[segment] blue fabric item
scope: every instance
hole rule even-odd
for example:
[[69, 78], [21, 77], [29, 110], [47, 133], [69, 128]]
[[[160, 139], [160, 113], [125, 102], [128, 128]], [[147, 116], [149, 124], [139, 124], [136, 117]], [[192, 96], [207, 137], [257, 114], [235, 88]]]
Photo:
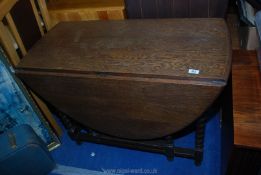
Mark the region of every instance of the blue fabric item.
[[57, 138], [49, 129], [48, 123], [44, 120], [40, 112], [35, 105], [27, 91], [19, 80], [15, 76], [11, 65], [7, 62], [5, 57], [0, 47], [0, 133], [1, 133], [9, 129], [19, 125], [26, 124], [30, 125], [42, 140], [48, 145], [54, 142], [54, 141], [58, 142]]
[[[201, 166], [195, 166], [193, 160], [184, 158], [175, 157], [173, 161], [168, 161], [166, 157], [163, 155], [133, 150], [89, 143], [83, 143], [79, 145], [70, 139], [66, 133], [63, 136], [61, 140], [62, 144], [59, 148], [53, 151], [52, 154], [57, 164], [88, 170], [111, 173], [126, 174], [146, 174], [169, 175], [221, 175], [221, 132], [220, 115], [216, 114], [207, 122], [206, 129], [204, 155], [203, 161]], [[195, 138], [194, 137], [195, 133], [193, 132], [185, 136], [176, 140], [174, 145], [188, 147], [194, 147]], [[51, 174], [60, 174], [56, 172]]]
[[13, 128], [4, 132], [4, 133], [0, 135], [0, 174], [3, 175], [43, 175], [47, 174], [54, 168], [55, 164], [45, 144], [29, 125], [20, 125]]

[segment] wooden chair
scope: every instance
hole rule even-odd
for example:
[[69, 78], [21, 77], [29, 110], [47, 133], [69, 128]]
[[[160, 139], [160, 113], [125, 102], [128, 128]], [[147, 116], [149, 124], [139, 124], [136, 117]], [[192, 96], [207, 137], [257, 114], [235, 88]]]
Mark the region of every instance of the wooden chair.
[[[1, 44], [5, 51], [8, 57], [10, 63], [15, 67], [19, 62], [22, 57], [26, 55], [28, 50], [32, 47], [34, 43], [38, 40], [52, 27], [50, 21], [47, 10], [45, 0], [0, 0], [0, 40]], [[40, 99], [32, 92], [30, 92], [33, 98], [39, 107], [45, 117], [47, 118], [51, 125], [60, 136], [61, 130], [58, 126], [53, 118], [51, 113], [45, 103]], [[17, 43], [17, 49], [16, 45]]]

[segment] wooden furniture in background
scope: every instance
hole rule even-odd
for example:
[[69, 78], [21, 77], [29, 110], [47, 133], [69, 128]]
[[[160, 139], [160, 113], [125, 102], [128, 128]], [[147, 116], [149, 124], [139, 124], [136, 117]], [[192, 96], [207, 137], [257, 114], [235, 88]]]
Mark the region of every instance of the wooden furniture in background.
[[232, 48], [233, 50], [240, 49], [239, 32], [239, 26], [240, 20], [239, 22], [238, 15], [235, 13], [230, 13], [226, 15], [228, 16], [227, 17], [226, 19], [227, 23], [230, 33], [232, 45]]
[[228, 0], [125, 0], [126, 10], [126, 14], [128, 18], [179, 18], [190, 17], [188, 18], [195, 17], [204, 17], [223, 18], [225, 17], [228, 4]]
[[231, 54], [230, 40], [226, 24], [223, 19], [163, 19], [159, 20], [134, 20], [70, 22], [60, 23], [35, 45], [20, 63], [16, 70], [18, 76], [26, 82], [28, 86], [57, 108], [77, 121], [95, 130], [115, 136], [131, 139], [153, 139], [172, 134], [184, 128], [199, 118], [218, 96], [225, 85], [230, 72]]
[[54, 25], [61, 21], [70, 21], [91, 20], [113, 20], [124, 19], [125, 17], [125, 13], [124, 11], [125, 9], [123, 0], [72, 0], [74, 1], [68, 0], [49, 0], [48, 3], [48, 8], [51, 19]]
[[228, 169], [228, 175], [243, 175], [247, 174], [252, 175], [256, 175], [261, 172], [261, 75], [258, 64], [257, 56], [255, 51], [248, 51], [238, 50], [233, 52], [232, 80], [233, 94], [233, 107], [234, 129], [234, 148], [230, 162], [230, 165]]
[[[0, 40], [3, 47], [10, 61], [15, 68], [20, 61], [20, 57], [19, 54], [14, 46], [13, 37], [19, 48], [18, 49], [21, 51], [21, 56], [26, 56], [27, 52], [33, 45], [37, 41], [44, 35], [44, 30], [48, 29], [48, 27], [44, 28], [41, 23], [41, 19], [47, 22], [49, 18], [46, 13], [41, 13], [41, 17], [38, 11], [34, 0], [1, 0], [0, 3]], [[61, 135], [62, 132], [60, 127], [57, 124], [48, 108], [45, 103], [32, 92], [31, 92], [34, 99], [36, 103], [39, 107], [41, 111], [50, 123], [53, 128], [58, 135]], [[43, 0], [37, 0], [40, 9], [44, 9], [46, 8], [42, 5], [46, 2]], [[10, 29], [12, 35], [9, 34], [8, 29]]]
[[233, 62], [233, 104], [234, 126], [234, 142], [236, 145], [257, 148], [261, 148], [261, 74], [259, 70], [259, 67], [256, 52], [238, 51], [234, 51]]

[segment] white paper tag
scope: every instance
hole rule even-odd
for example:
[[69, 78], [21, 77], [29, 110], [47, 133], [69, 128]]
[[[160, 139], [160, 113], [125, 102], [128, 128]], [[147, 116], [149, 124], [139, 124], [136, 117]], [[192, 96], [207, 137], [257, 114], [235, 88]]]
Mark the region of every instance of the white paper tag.
[[190, 74], [199, 74], [200, 72], [200, 70], [194, 69], [189, 69], [188, 72]]

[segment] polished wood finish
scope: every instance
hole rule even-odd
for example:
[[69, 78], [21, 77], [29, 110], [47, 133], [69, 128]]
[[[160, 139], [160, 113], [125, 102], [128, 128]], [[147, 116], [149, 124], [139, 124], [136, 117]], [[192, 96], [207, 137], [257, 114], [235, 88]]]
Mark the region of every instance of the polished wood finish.
[[87, 0], [89, 1], [83, 0], [76, 0], [72, 1], [68, 0], [50, 0], [48, 3], [48, 8], [51, 20], [54, 25], [62, 21], [71, 21], [92, 20], [116, 20], [123, 19], [125, 18], [125, 14], [124, 9], [125, 9], [123, 0]]
[[[216, 98], [226, 84], [230, 70], [231, 56], [230, 40], [225, 22], [221, 19], [170, 19], [166, 20], [146, 20], [112, 21], [74, 22], [61, 23], [51, 30], [42, 40], [38, 42], [22, 61], [16, 69], [17, 75], [38, 94], [60, 110], [79, 122], [93, 129], [118, 137], [134, 139], [153, 139], [171, 134], [184, 128], [200, 117]], [[199, 74], [188, 74], [189, 69], [199, 70]]]
[[6, 14], [9, 13], [13, 6], [15, 5], [18, 0], [0, 0], [0, 10], [1, 8], [0, 13], [0, 21], [2, 21]]
[[[188, 79], [206, 79], [223, 80], [227, 78], [230, 64], [230, 40], [225, 22], [221, 19], [163, 19], [161, 20], [141, 20], [119, 21], [106, 21], [72, 22], [67, 22], [59, 24], [40, 41], [34, 47], [19, 66], [21, 68], [34, 68], [53, 70], [59, 69], [63, 71], [80, 71], [92, 73], [99, 72], [109, 73], [115, 75], [121, 74], [128, 75], [134, 74], [143, 77], [180, 77]], [[188, 74], [188, 68], [200, 70], [200, 74]], [[53, 61], [42, 61], [47, 58]]]
[[234, 51], [233, 54], [233, 101], [234, 128], [234, 144], [241, 146], [255, 148], [261, 148], [261, 77], [258, 64], [257, 56], [255, 51], [251, 52], [247, 51]]
[[83, 0], [77, 0], [73, 1], [67, 0], [50, 0], [48, 3], [48, 7], [51, 10], [59, 8], [65, 9], [82, 8], [104, 8], [108, 7], [115, 8], [122, 8], [124, 5], [124, 1], [122, 0], [109, 0], [111, 1], [105, 0], [87, 0], [89, 1]]

